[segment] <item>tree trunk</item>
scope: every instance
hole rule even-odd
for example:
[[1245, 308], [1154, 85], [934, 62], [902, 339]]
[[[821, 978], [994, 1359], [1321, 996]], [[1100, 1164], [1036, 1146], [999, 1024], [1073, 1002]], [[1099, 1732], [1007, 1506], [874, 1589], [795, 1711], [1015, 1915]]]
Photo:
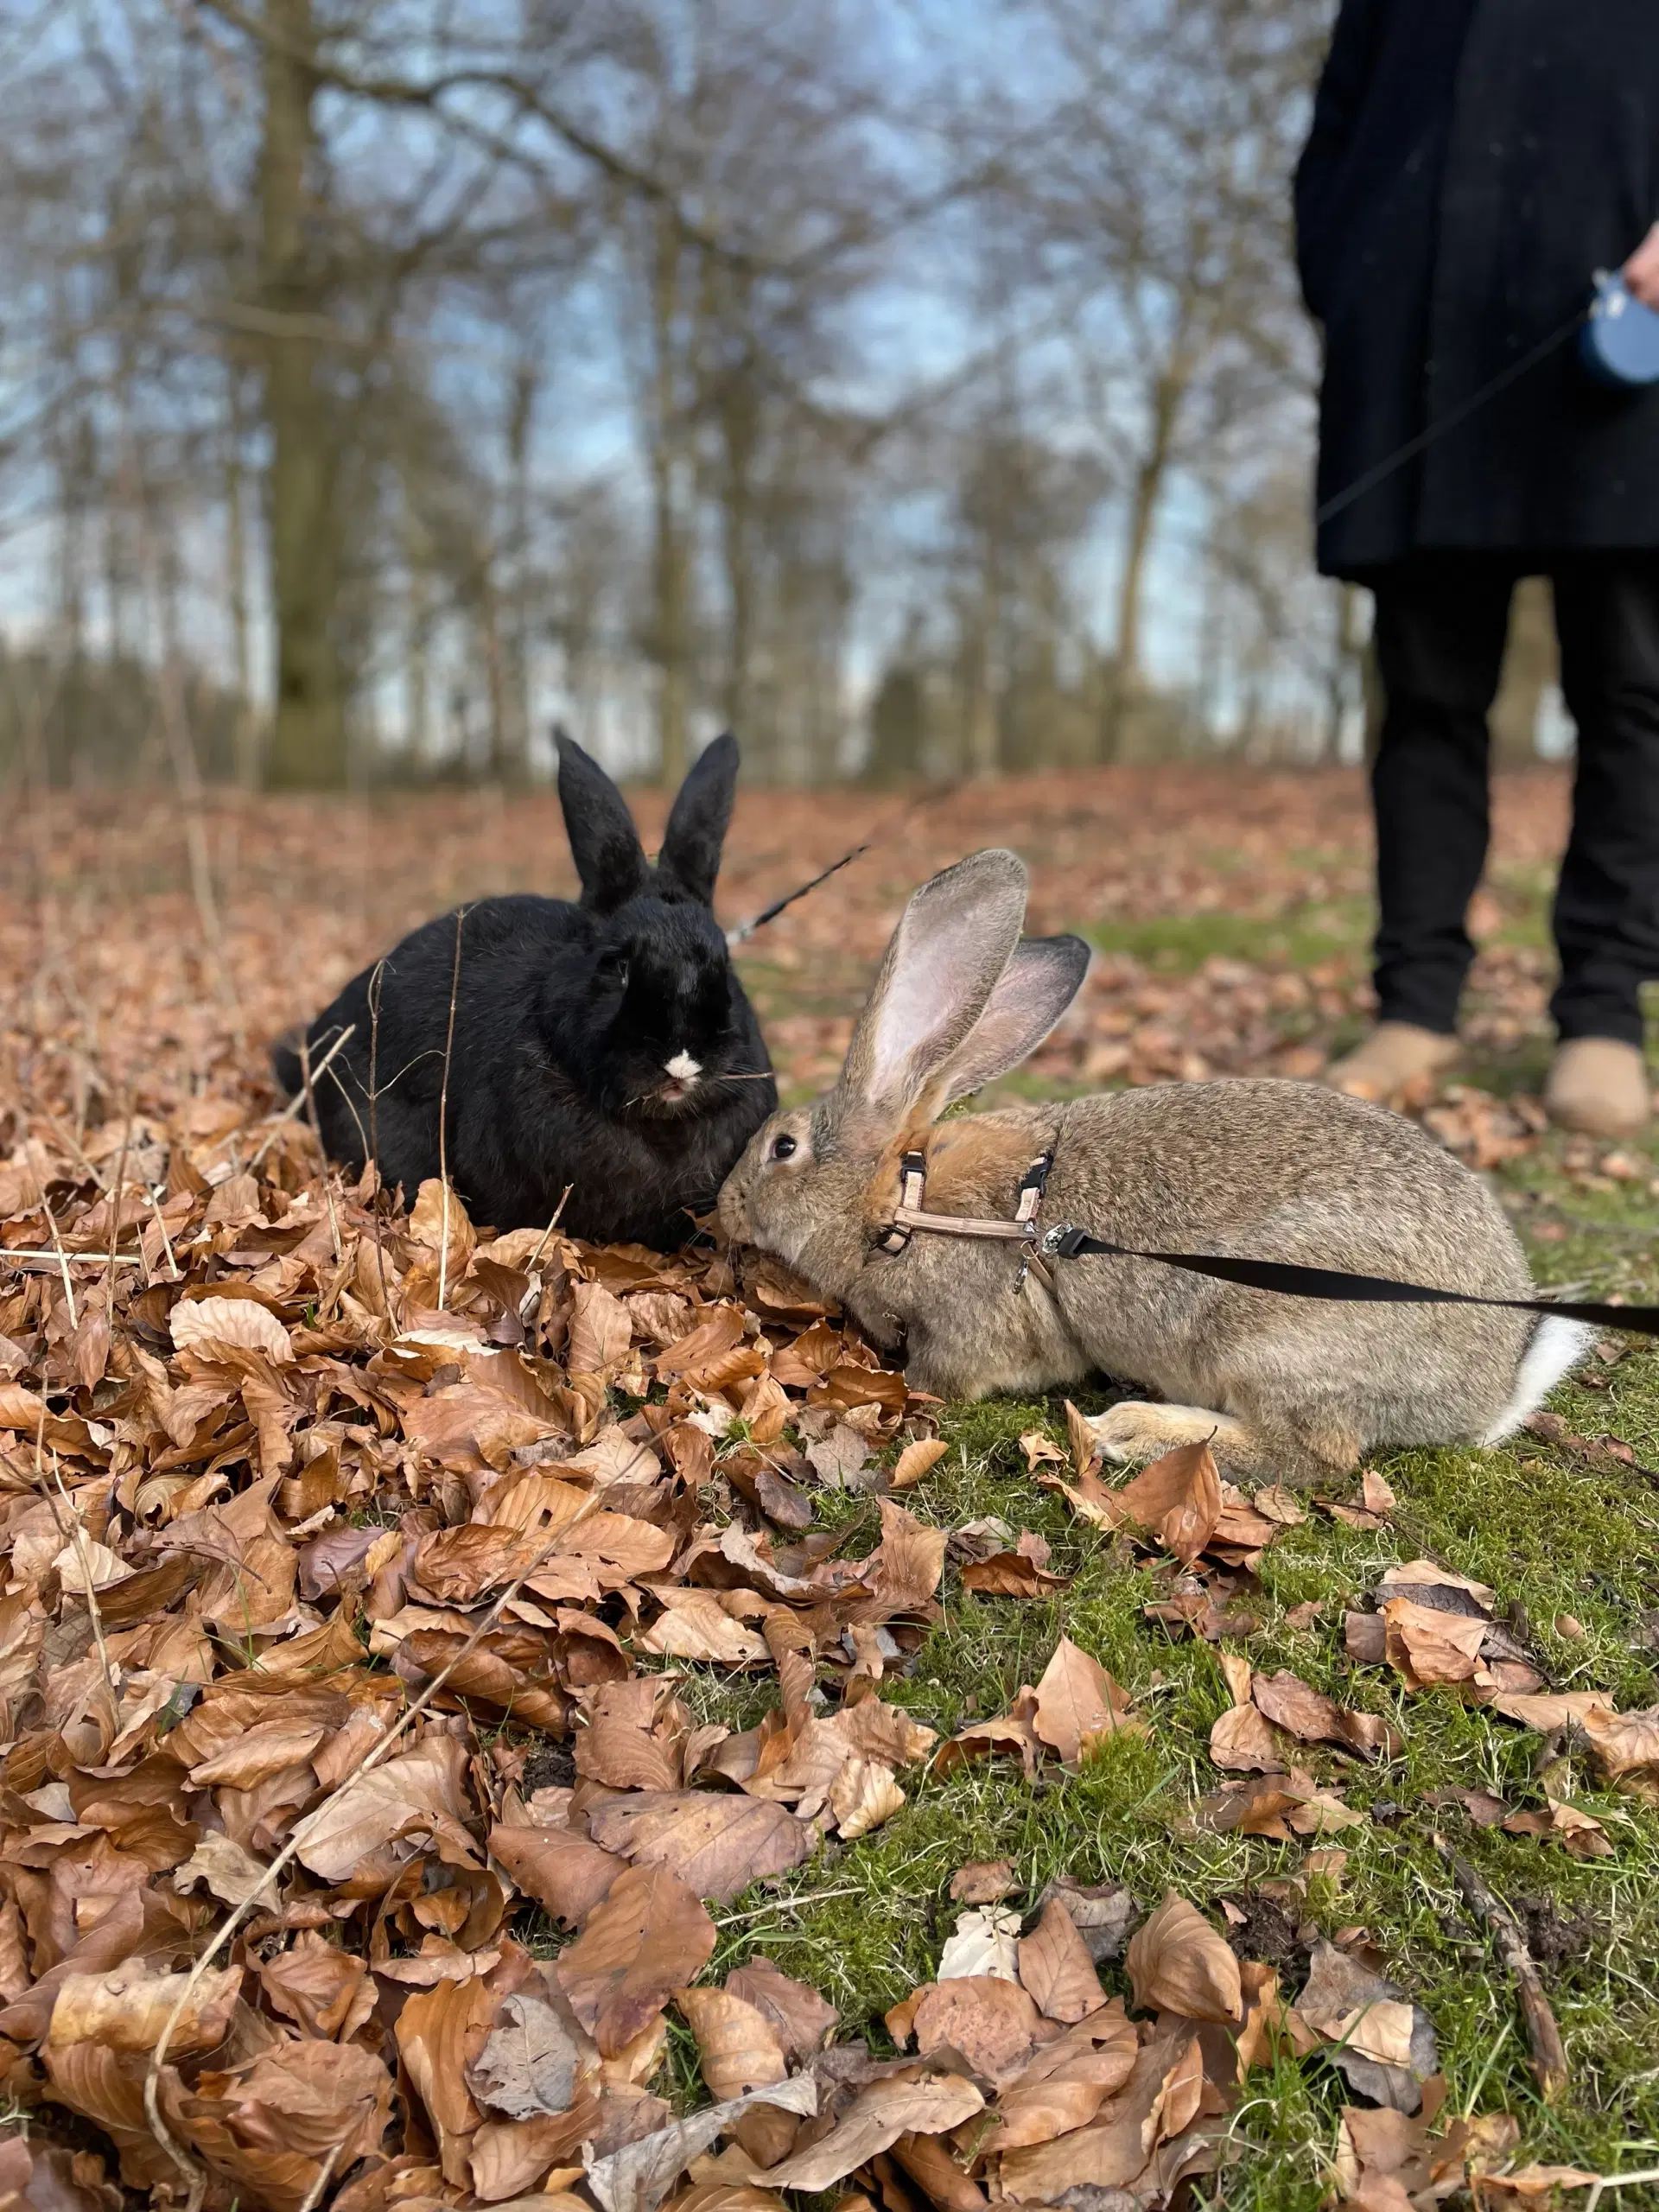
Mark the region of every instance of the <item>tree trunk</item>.
[[1185, 303], [1172, 353], [1153, 381], [1148, 442], [1135, 473], [1119, 594], [1115, 655], [1106, 695], [1100, 745], [1100, 760], [1109, 762], [1118, 756], [1140, 684], [1140, 626], [1146, 567], [1154, 522], [1171, 460], [1178, 418], [1187, 389], [1185, 334], [1189, 318], [1188, 303]]
[[263, 50], [264, 108], [261, 168], [262, 291], [268, 313], [293, 320], [288, 327], [274, 327], [264, 346], [264, 397], [270, 448], [267, 487], [271, 601], [276, 636], [275, 711], [266, 779], [275, 788], [343, 788], [347, 761], [341, 674], [332, 625], [339, 569], [338, 519], [333, 499], [334, 462], [324, 392], [320, 388], [315, 319], [324, 311], [308, 252], [308, 167], [313, 143], [315, 32], [310, 0], [266, 0], [267, 42]]
[[1504, 765], [1520, 765], [1537, 759], [1537, 725], [1544, 689], [1559, 681], [1559, 657], [1554, 625], [1553, 601], [1548, 579], [1534, 576], [1522, 580], [1513, 596], [1500, 684], [1490, 716], [1495, 760]]
[[225, 467], [227, 590], [236, 696], [233, 769], [238, 785], [245, 790], [257, 790], [260, 780], [260, 731], [252, 694], [251, 624], [248, 598], [244, 423], [240, 372], [233, 365], [230, 372], [229, 415]]
[[682, 780], [688, 766], [690, 703], [690, 556], [682, 506], [681, 455], [687, 432], [682, 416], [676, 356], [680, 311], [683, 245], [671, 213], [660, 210], [653, 227], [651, 307], [653, 354], [651, 396], [650, 462], [653, 510], [652, 595], [651, 654], [658, 671], [658, 780], [671, 789]]

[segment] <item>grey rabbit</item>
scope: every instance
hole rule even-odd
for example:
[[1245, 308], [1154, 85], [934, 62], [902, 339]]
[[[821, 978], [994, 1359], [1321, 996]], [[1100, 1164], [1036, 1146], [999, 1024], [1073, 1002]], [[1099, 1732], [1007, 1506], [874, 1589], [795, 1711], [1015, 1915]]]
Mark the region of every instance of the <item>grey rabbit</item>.
[[1210, 1280], [1150, 1262], [1084, 1256], [1022, 1274], [1019, 1247], [918, 1230], [897, 1255], [879, 1247], [900, 1200], [900, 1154], [924, 1153], [927, 1211], [1008, 1220], [1033, 1160], [1053, 1154], [1040, 1217], [1140, 1249], [1232, 1255], [1395, 1277], [1480, 1295], [1529, 1298], [1535, 1290], [1519, 1242], [1486, 1185], [1406, 1118], [1321, 1087], [1278, 1078], [1181, 1083], [939, 1120], [946, 1107], [1020, 1064], [1052, 1030], [1082, 985], [1090, 952], [1077, 937], [1021, 939], [1027, 874], [1014, 853], [988, 849], [945, 869], [913, 894], [891, 940], [835, 1088], [811, 1105], [772, 1115], [725, 1181], [718, 1211], [728, 1236], [778, 1255], [822, 1293], [839, 1299], [879, 1343], [904, 1345], [912, 1382], [946, 1397], [1040, 1392], [1100, 1370], [1160, 1394], [1115, 1405], [1095, 1425], [1110, 1457], [1135, 1461], [1203, 1438], [1235, 1472], [1301, 1482], [1348, 1470], [1376, 1447], [1498, 1441], [1536, 1407], [1580, 1356], [1590, 1332], [1565, 1319], [1455, 1306], [1326, 1304]]

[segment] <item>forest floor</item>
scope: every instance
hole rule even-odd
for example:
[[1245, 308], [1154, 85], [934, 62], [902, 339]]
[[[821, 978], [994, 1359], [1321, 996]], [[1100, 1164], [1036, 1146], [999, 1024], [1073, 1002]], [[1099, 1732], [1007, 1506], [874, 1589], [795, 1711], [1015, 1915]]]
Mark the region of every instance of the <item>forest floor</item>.
[[[1122, 2212], [1187, 2188], [1200, 2206], [1424, 2211], [1460, 2187], [1508, 2206], [1659, 2166], [1659, 1352], [1609, 1343], [1511, 1448], [1393, 1454], [1331, 1497], [1232, 1492], [1195, 1453], [1130, 1498], [1064, 1403], [921, 1402], [797, 1286], [521, 1232], [490, 1242], [432, 1186], [410, 1220], [321, 1173], [303, 1127], [276, 1121], [264, 1046], [415, 921], [491, 891], [572, 887], [554, 800], [461, 793], [340, 804], [64, 795], [19, 814], [1, 876], [0, 1181], [0, 2197], [112, 2212], [118, 2187], [184, 2194], [172, 2141], [212, 2207], [359, 2212], [531, 2201], [560, 2212], [753, 2212], [836, 2191], [893, 2212], [970, 2212], [988, 2197]], [[728, 847], [721, 912], [735, 923], [867, 836], [875, 848], [745, 947], [741, 961], [789, 1096], [823, 1086], [903, 898], [931, 869], [982, 843], [1013, 843], [1033, 868], [1032, 927], [1082, 929], [1100, 950], [1077, 1013], [1013, 1084], [1026, 1095], [1243, 1071], [1308, 1074], [1365, 1020], [1368, 842], [1357, 777], [1128, 769], [932, 794], [745, 793]], [[1462, 1071], [1411, 1108], [1498, 1188], [1545, 1285], [1603, 1298], [1659, 1296], [1659, 1157], [1543, 1130], [1548, 879], [1565, 826], [1565, 779], [1548, 771], [1502, 779]], [[1566, 2080], [1542, 2095], [1512, 1974], [1458, 1887], [1460, 1859], [1513, 1911], [1562, 2037]], [[678, 2119], [746, 2091], [760, 2101], [698, 2139]], [[180, 2006], [188, 1966], [240, 1910], [241, 1923]], [[388, 1747], [388, 1733], [445, 1666], [446, 1684]]]

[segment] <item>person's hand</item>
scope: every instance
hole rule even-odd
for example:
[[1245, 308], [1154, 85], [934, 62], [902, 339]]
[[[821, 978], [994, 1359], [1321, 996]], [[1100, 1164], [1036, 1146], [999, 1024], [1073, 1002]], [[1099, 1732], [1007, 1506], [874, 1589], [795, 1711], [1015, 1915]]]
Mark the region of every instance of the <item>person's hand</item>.
[[1642, 243], [1624, 265], [1622, 274], [1631, 293], [1645, 307], [1659, 312], [1659, 222], [1656, 222]]

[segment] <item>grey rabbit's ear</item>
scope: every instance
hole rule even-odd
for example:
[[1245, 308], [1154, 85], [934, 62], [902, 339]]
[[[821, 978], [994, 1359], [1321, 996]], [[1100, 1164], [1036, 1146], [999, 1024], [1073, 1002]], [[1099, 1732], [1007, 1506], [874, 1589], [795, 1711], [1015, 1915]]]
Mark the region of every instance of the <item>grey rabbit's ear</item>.
[[705, 905], [711, 905], [725, 837], [732, 813], [740, 755], [735, 739], [728, 732], [708, 745], [686, 776], [671, 809], [658, 864], [658, 870]]
[[557, 788], [570, 848], [582, 887], [581, 904], [601, 913], [609, 913], [643, 891], [650, 878], [645, 854], [623, 797], [612, 779], [592, 757], [562, 729], [555, 732], [559, 755]]
[[934, 877], [912, 895], [887, 950], [874, 989], [854, 1033], [835, 1096], [842, 1108], [874, 1113], [893, 1122], [902, 1119], [965, 1040], [984, 1012], [1020, 938], [1028, 881], [1024, 865], [1013, 852], [993, 849], [971, 855]]
[[1045, 1039], [1071, 1005], [1084, 980], [1092, 956], [1089, 944], [1073, 934], [1044, 938], [1026, 938], [1017, 944], [976, 1023], [927, 1088], [927, 1102], [934, 1114], [1017, 1066]]

